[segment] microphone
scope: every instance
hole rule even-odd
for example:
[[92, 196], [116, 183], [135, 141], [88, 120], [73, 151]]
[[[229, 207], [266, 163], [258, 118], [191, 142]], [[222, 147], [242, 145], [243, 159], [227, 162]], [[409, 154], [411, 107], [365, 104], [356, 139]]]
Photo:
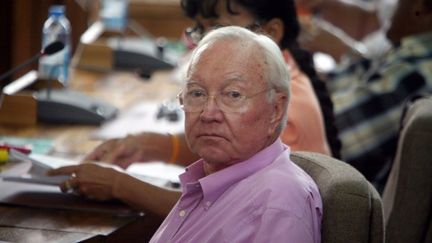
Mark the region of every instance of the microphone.
[[64, 48], [64, 44], [60, 41], [55, 41], [48, 45], [44, 48], [36, 55], [27, 60], [23, 63], [5, 73], [0, 76], [0, 81], [1, 81], [8, 77], [12, 74], [27, 66], [35, 61], [36, 61], [41, 57], [46, 55], [48, 56], [56, 53]]
[[[44, 89], [36, 91], [30, 96], [37, 102], [37, 109], [29, 107], [27, 102], [16, 102], [17, 99], [11, 100], [16, 103], [11, 104], [23, 108], [28, 108], [35, 110], [38, 122], [54, 123], [81, 124], [99, 124], [116, 116], [118, 111], [116, 107], [78, 92], [65, 89], [57, 89], [51, 90], [51, 85]], [[1, 110], [2, 102], [10, 97], [4, 93], [1, 81], [12, 74], [42, 57], [54, 54], [64, 49], [65, 45], [60, 41], [55, 41], [44, 48], [36, 55], [4, 74], [0, 76], [0, 112]], [[21, 113], [11, 109], [4, 109], [0, 116], [6, 117], [7, 123], [15, 123], [19, 124], [28, 123], [28, 121], [21, 122], [27, 119], [23, 119]], [[49, 78], [49, 85], [53, 80]], [[36, 71], [33, 71], [34, 78]], [[13, 98], [20, 98], [18, 95]]]
[[48, 45], [42, 50], [41, 51], [42, 55], [51, 55], [63, 49], [64, 47], [64, 46], [63, 42], [59, 41], [55, 41]]

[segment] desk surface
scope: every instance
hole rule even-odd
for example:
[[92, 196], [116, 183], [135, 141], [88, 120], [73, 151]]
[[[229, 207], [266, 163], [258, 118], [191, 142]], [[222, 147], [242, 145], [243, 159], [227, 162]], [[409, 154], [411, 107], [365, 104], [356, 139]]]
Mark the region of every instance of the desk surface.
[[[71, 80], [70, 89], [76, 90], [110, 103], [119, 108], [120, 112], [125, 110], [140, 101], [161, 101], [175, 97], [179, 91], [179, 84], [171, 81], [171, 71], [155, 72], [150, 80], [144, 80], [137, 78], [134, 74], [125, 72], [101, 73], [79, 70], [74, 70], [71, 75]], [[59, 154], [68, 157], [80, 156], [89, 152], [101, 141], [89, 140], [89, 134], [98, 129], [98, 126], [86, 125], [61, 125], [43, 124], [39, 123], [33, 126], [8, 126], [0, 125], [0, 135], [11, 136], [17, 136], [31, 138], [45, 138], [52, 139], [54, 143], [52, 154]]]
[[[10, 204], [0, 204], [0, 241], [23, 242], [72, 242], [85, 241], [92, 242], [127, 241], [148, 240], [161, 221], [155, 216], [147, 214], [143, 216], [137, 215], [117, 216], [101, 212], [83, 211], [29, 207]], [[175, 97], [179, 89], [179, 85], [174, 82], [170, 81], [170, 72], [155, 73], [149, 81], [143, 81], [129, 73], [116, 73], [104, 74], [78, 70], [74, 70], [71, 76], [71, 89], [80, 91], [108, 102], [123, 110], [140, 101], [144, 100], [155, 101]], [[81, 125], [62, 125], [38, 124], [33, 126], [20, 127], [0, 126], [0, 135], [33, 138], [48, 138], [53, 140], [52, 154], [60, 154], [72, 158], [85, 154], [95, 147], [100, 141], [89, 140], [89, 134], [97, 129], [97, 126]]]

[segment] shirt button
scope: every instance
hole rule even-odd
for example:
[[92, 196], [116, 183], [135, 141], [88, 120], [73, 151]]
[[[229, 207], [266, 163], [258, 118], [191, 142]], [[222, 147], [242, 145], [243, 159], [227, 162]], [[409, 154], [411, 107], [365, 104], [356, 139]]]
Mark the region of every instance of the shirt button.
[[206, 204], [206, 206], [209, 206], [207, 207], [211, 206], [211, 202], [209, 201], [207, 201]]
[[181, 217], [184, 217], [186, 215], [186, 211], [185, 210], [181, 210], [179, 213], [180, 218]]

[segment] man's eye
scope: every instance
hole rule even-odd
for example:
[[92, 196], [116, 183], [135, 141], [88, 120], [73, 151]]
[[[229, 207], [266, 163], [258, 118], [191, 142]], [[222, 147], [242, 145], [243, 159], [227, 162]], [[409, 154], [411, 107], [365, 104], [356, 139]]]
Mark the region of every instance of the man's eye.
[[241, 99], [243, 96], [240, 92], [236, 91], [228, 91], [230, 92], [226, 92], [225, 95], [227, 97], [233, 100]]
[[187, 92], [187, 96], [193, 98], [199, 98], [204, 97], [206, 96], [205, 92], [204, 92], [201, 90], [192, 90]]

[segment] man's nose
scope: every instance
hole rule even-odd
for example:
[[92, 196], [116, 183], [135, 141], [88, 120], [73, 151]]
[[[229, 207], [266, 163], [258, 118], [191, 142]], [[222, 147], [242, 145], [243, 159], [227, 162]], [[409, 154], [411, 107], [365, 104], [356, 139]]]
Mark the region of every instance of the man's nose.
[[220, 110], [217, 98], [217, 95], [209, 95], [208, 98], [203, 107], [203, 111], [208, 109], [209, 110], [216, 109]]
[[210, 120], [219, 119], [220, 116], [222, 112], [217, 101], [217, 96], [209, 96], [206, 102], [203, 107], [202, 113], [201, 114], [201, 118], [204, 120]]

